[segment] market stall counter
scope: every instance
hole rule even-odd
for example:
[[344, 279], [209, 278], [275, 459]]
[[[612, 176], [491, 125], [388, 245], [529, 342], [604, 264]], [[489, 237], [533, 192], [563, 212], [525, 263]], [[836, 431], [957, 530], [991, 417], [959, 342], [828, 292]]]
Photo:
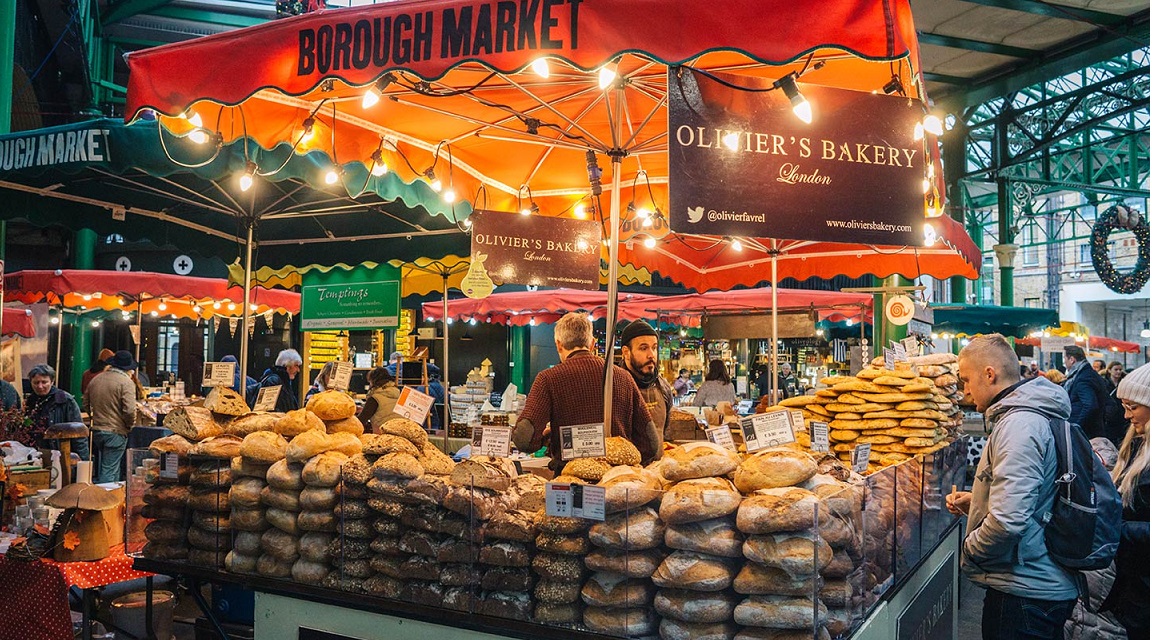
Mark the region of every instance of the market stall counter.
[[350, 398], [334, 392], [316, 395], [306, 410], [265, 418], [206, 416], [196, 424], [172, 423], [176, 434], [132, 455], [143, 481], [130, 483], [129, 513], [141, 523], [146, 544], [134, 543], [139, 568], [179, 576], [197, 583], [219, 581], [246, 584], [257, 590], [256, 638], [289, 637], [310, 628], [354, 638], [390, 625], [399, 637], [444, 636], [452, 627], [504, 637], [665, 637], [759, 637], [772, 629], [823, 637], [846, 637], [862, 627], [873, 611], [911, 578], [956, 521], [940, 509], [964, 444], [959, 441], [861, 477], [835, 457], [812, 453], [796, 445], [743, 454], [711, 443], [693, 443], [670, 450], [662, 460], [640, 469], [638, 451], [623, 439], [609, 439], [604, 457], [572, 460], [551, 486], [532, 474], [518, 475], [507, 459], [477, 457], [457, 464], [434, 448], [419, 425], [401, 419], [386, 422], [380, 434], [348, 434]]

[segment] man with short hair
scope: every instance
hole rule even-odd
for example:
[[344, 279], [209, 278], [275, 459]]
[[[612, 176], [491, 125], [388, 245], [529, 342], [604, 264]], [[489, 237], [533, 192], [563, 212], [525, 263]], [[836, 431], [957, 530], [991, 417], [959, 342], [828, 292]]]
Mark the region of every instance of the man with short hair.
[[621, 352], [625, 369], [630, 373], [644, 400], [655, 425], [658, 441], [663, 441], [666, 427], [669, 421], [672, 408], [672, 387], [658, 372], [658, 333], [643, 320], [637, 319], [625, 327], [620, 336]]
[[84, 406], [91, 417], [93, 436], [92, 450], [96, 462], [94, 483], [113, 482], [124, 479], [122, 464], [127, 445], [129, 433], [135, 422], [136, 402], [136, 383], [132, 375], [138, 366], [130, 352], [122, 350], [116, 352], [108, 362], [109, 366], [105, 371], [93, 377], [83, 397]]
[[1104, 407], [1109, 394], [1107, 384], [1100, 375], [1093, 370], [1086, 360], [1085, 352], [1081, 347], [1072, 345], [1064, 348], [1064, 357], [1066, 380], [1062, 383], [1071, 403], [1071, 412], [1070, 421], [1079, 425], [1088, 439], [1112, 435], [1105, 433], [1104, 422]]
[[802, 394], [802, 390], [799, 382], [792, 370], [790, 363], [785, 362], [781, 365], [777, 388], [781, 391], [781, 398], [788, 398], [797, 396]]
[[1067, 395], [1056, 385], [1043, 378], [1020, 380], [1017, 355], [1002, 335], [994, 334], [974, 337], [959, 355], [959, 378], [964, 387], [965, 400], [983, 413], [991, 431], [977, 467], [972, 492], [957, 492], [947, 495], [946, 506], [953, 514], [969, 516], [962, 548], [961, 568], [973, 582], [986, 589], [982, 621], [984, 640], [1026, 638], [1062, 640], [1064, 623], [1071, 614], [1078, 594], [1076, 575], [1054, 562], [1047, 549], [1042, 519], [1051, 507], [1056, 493], [1057, 453], [1049, 425], [1051, 419], [1067, 420], [1070, 410]]
[[1106, 365], [1105, 360], [1097, 359], [1092, 362], [1092, 369], [1097, 373], [1102, 375], [1106, 375]]
[[[551, 460], [550, 468], [558, 474], [565, 464], [561, 454], [560, 427], [604, 422], [604, 360], [590, 352], [593, 344], [592, 326], [586, 315], [581, 313], [568, 313], [555, 324], [554, 341], [562, 363], [539, 373], [533, 382], [513, 433], [513, 441], [521, 452], [534, 452], [546, 443]], [[614, 364], [611, 433], [628, 439], [638, 448], [644, 465], [662, 456], [662, 445], [643, 398], [628, 372]]]

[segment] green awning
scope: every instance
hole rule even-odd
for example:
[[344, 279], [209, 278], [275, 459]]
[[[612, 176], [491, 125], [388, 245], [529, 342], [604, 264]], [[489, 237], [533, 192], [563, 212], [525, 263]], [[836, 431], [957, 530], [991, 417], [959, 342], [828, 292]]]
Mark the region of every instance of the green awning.
[[1048, 327], [1059, 327], [1058, 311], [1047, 309], [986, 305], [952, 304], [931, 304], [934, 316], [933, 332], [954, 334], [959, 336], [998, 333], [1008, 337], [1023, 338], [1035, 331]]

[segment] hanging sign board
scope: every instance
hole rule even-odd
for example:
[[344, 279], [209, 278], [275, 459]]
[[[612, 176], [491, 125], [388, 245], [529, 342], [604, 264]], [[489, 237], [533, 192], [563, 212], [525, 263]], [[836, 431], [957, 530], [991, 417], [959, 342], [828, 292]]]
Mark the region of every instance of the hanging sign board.
[[1040, 347], [1042, 352], [1061, 352], [1065, 347], [1076, 345], [1075, 338], [1071, 336], [1053, 336], [1049, 337], [1041, 337], [1040, 342]]
[[422, 393], [409, 386], [405, 386], [401, 390], [400, 395], [393, 410], [394, 412], [419, 424], [423, 424], [434, 402], [434, 398], [427, 394]]
[[484, 270], [491, 279], [506, 283], [594, 290], [598, 290], [601, 246], [601, 226], [597, 221], [490, 211], [478, 211], [472, 215], [471, 265], [468, 277], [473, 277], [473, 271]]
[[234, 383], [234, 379], [236, 363], [228, 362], [205, 362], [203, 368], [202, 385], [206, 387], [229, 387]]
[[915, 305], [910, 297], [902, 295], [891, 297], [885, 304], [885, 318], [894, 325], [901, 326], [907, 325], [913, 318]]
[[921, 141], [914, 140], [915, 125], [923, 116], [921, 104], [906, 98], [798, 83], [798, 87], [811, 107], [812, 123], [804, 123], [793, 113], [789, 98], [782, 90], [770, 90], [773, 80], [710, 72], [728, 84], [753, 90], [738, 90], [684, 67], [671, 67], [668, 77], [669, 123], [669, 211], [671, 228], [674, 232], [726, 236], [764, 237], [888, 245], [922, 244], [925, 198], [922, 187], [927, 165]]
[[358, 268], [350, 270], [334, 269], [326, 273], [315, 270], [308, 271], [302, 276], [301, 295], [301, 327], [303, 331], [330, 330], [393, 329], [399, 326], [401, 286], [399, 270], [386, 264], [372, 268]]
[[354, 367], [352, 362], [346, 361], [336, 361], [332, 375], [331, 385], [334, 390], [346, 392], [349, 388]]
[[561, 459], [565, 461], [579, 458], [592, 457], [604, 457], [606, 453], [603, 423], [591, 423], [590, 424], [563, 426], [559, 427], [561, 444]]
[[255, 412], [267, 412], [274, 411], [279, 396], [282, 389], [282, 385], [277, 385], [268, 387], [261, 387], [258, 392], [255, 404], [251, 409]]

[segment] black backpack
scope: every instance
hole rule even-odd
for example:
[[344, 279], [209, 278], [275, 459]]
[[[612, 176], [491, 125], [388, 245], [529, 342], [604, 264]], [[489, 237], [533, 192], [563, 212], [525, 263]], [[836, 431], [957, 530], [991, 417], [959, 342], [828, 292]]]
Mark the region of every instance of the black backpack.
[[1050, 510], [1040, 517], [1045, 527], [1045, 542], [1052, 559], [1058, 564], [1070, 570], [1079, 571], [1104, 569], [1112, 562], [1120, 542], [1122, 523], [1122, 500], [1110, 475], [1078, 425], [1059, 419], [1050, 419], [1049, 425], [1054, 438], [1057, 456], [1056, 495]]

